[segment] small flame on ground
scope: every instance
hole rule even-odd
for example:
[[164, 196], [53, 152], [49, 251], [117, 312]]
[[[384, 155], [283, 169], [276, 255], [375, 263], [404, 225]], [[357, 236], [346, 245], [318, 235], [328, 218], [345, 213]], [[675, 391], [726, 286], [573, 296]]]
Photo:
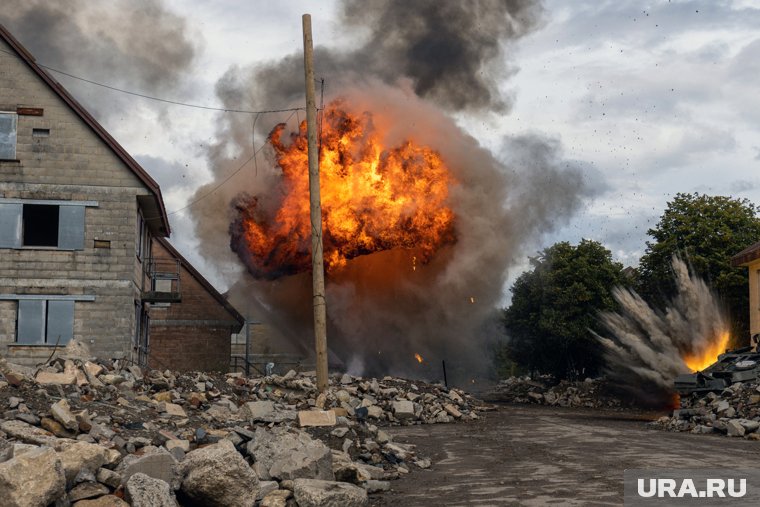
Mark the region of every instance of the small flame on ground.
[[726, 351], [730, 337], [728, 331], [721, 333], [715, 341], [711, 342], [701, 354], [688, 354], [683, 356], [683, 360], [687, 367], [693, 372], [701, 371], [717, 361], [718, 356]]
[[475, 303], [475, 297], [470, 296], [472, 297], [468, 298], [470, 299], [470, 303], [473, 304]]
[[419, 353], [415, 353], [414, 356], [417, 361], [417, 362], [421, 364], [423, 362], [423, 358], [422, 357]]
[[413, 256], [412, 261], [412, 267], [413, 271], [416, 271], [416, 265], [417, 257], [415, 256]]

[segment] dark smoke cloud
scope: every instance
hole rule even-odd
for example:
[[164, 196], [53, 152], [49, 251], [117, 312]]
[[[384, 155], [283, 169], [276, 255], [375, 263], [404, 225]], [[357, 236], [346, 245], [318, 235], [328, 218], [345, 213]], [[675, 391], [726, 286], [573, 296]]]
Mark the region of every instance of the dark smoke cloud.
[[[489, 363], [487, 342], [501, 338], [493, 316], [503, 299], [507, 273], [548, 232], [564, 223], [600, 185], [584, 180], [584, 171], [562, 159], [560, 144], [534, 135], [506, 139], [502, 155], [495, 155], [455, 124], [445, 111], [503, 111], [509, 104], [498, 92], [497, 80], [506, 72], [505, 46], [537, 25], [542, 7], [531, 2], [399, 2], [391, 0], [361, 4], [352, 0], [343, 3], [346, 23], [358, 26], [365, 40], [357, 49], [344, 52], [317, 47], [315, 51], [316, 74], [327, 79], [325, 102], [339, 97], [354, 114], [370, 113], [377, 132], [386, 132], [382, 144], [390, 147], [408, 139], [438, 152], [458, 183], [450, 190], [450, 206], [456, 216], [456, 242], [441, 249], [429, 262], [412, 270], [414, 250], [397, 249], [356, 257], [344, 268], [331, 274], [327, 283], [329, 342], [335, 357], [353, 371], [376, 374], [394, 373], [440, 379], [440, 359], [446, 359], [449, 371], [461, 379], [484, 372]], [[207, 153], [216, 178], [195, 194], [204, 197], [192, 208], [202, 255], [216, 264], [231, 284], [231, 301], [246, 314], [273, 326], [280, 335], [269, 342], [276, 349], [308, 353], [312, 347], [311, 274], [303, 273], [270, 281], [254, 280], [230, 248], [229, 226], [237, 217], [234, 205], [244, 194], [266, 201], [279, 191], [280, 173], [268, 148], [247, 167], [233, 175], [275, 124], [285, 121], [293, 132], [304, 113], [279, 113], [256, 118], [255, 140], [252, 136], [254, 118], [244, 115], [220, 116], [216, 142]], [[225, 107], [262, 109], [303, 104], [303, 60], [300, 52], [276, 61], [248, 67], [233, 67], [217, 82], [216, 93]], [[426, 360], [419, 366], [413, 354], [419, 353]]]
[[[564, 223], [592, 191], [579, 169], [563, 161], [559, 145], [536, 136], [518, 137], [505, 142], [506, 157], [499, 159], [461, 129], [436, 106], [416, 96], [413, 90], [389, 86], [378, 81], [341, 89], [340, 96], [354, 113], [372, 112], [377, 132], [386, 132], [383, 145], [394, 145], [407, 138], [438, 151], [458, 183], [451, 190], [451, 207], [456, 216], [457, 243], [443, 248], [429, 263], [412, 270], [414, 252], [400, 249], [355, 258], [328, 280], [327, 294], [331, 349], [353, 371], [439, 376], [440, 359], [446, 359], [450, 369], [459, 369], [459, 377], [482, 371], [472, 365], [488, 366], [486, 341], [496, 338], [484, 323], [492, 322], [494, 309], [501, 303], [508, 270], [545, 233]], [[308, 352], [311, 342], [311, 309], [310, 274], [305, 273], [268, 282], [258, 281], [240, 271], [240, 263], [230, 250], [229, 225], [236, 217], [231, 205], [242, 192], [265, 197], [278, 189], [279, 171], [267, 156], [258, 158], [258, 170], [242, 171], [193, 208], [203, 255], [214, 260], [236, 282], [230, 294], [234, 305], [275, 327], [286, 337], [277, 345]], [[210, 154], [219, 178], [228, 176], [249, 156], [251, 148], [251, 120], [224, 116], [219, 138], [225, 139]], [[237, 78], [222, 82], [229, 98], [252, 100], [245, 87], [234, 91]], [[415, 351], [427, 360], [420, 367], [413, 359]], [[206, 194], [217, 182], [197, 191]], [[296, 129], [296, 117], [290, 118], [290, 129]]]
[[[69, 0], [62, 2], [39, 0], [4, 0], [0, 20], [30, 51], [39, 63], [96, 81], [150, 94], [162, 94], [176, 89], [193, 61], [197, 50], [197, 37], [190, 33], [185, 19], [169, 11], [163, 1], [143, 0], [118, 0], [107, 2], [92, 2], [84, 0]], [[87, 108], [99, 118], [116, 114], [138, 99], [125, 97], [111, 92], [88, 94], [94, 90], [92, 86], [55, 74], [55, 78], [65, 83], [78, 97], [86, 96]]]
[[[510, 43], [529, 33], [541, 23], [543, 10], [539, 2], [532, 0], [477, 0], [465, 2], [430, 0], [380, 0], [369, 2], [358, 0], [345, 0], [342, 5], [343, 26], [354, 31], [364, 39], [355, 50], [339, 51], [316, 46], [314, 59], [316, 76], [325, 77], [331, 89], [341, 88], [344, 83], [379, 79], [393, 86], [400, 81], [408, 81], [415, 94], [452, 111], [468, 110], [506, 112], [511, 103], [499, 90], [499, 81], [516, 71], [508, 66], [509, 59], [506, 50]], [[270, 105], [303, 101], [303, 56], [297, 53], [276, 61], [267, 62], [243, 71], [236, 69], [232, 72], [255, 75], [252, 108], [265, 109]], [[223, 87], [222, 96], [231, 89]], [[238, 79], [228, 75], [227, 79]]]
[[432, 0], [384, 0], [369, 2], [361, 0], [347, 0], [344, 4], [344, 23], [348, 26], [360, 26], [369, 28], [370, 32], [364, 47], [350, 57], [364, 59], [362, 65], [372, 69], [373, 73], [391, 83], [402, 77], [411, 78], [416, 95], [432, 100], [453, 110], [480, 109], [506, 110], [508, 105], [498, 90], [498, 79], [505, 77], [508, 71], [504, 44], [528, 33], [538, 25], [543, 11], [539, 3], [532, 0], [477, 0], [464, 2]]

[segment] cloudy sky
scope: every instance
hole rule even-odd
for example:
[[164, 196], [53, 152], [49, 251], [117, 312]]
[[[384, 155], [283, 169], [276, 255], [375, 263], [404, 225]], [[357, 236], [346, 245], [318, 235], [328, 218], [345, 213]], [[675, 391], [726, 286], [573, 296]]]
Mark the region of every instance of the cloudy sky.
[[[760, 204], [760, 95], [756, 90], [760, 69], [760, 1], [546, 1], [538, 28], [506, 47], [509, 72], [499, 86], [513, 104], [508, 112], [458, 112], [455, 121], [501, 158], [510, 159], [510, 139], [530, 133], [556, 144], [565, 163], [580, 168], [593, 195], [570, 221], [527, 248], [534, 251], [558, 240], [596, 239], [606, 244], [620, 262], [634, 266], [645, 247], [646, 234], [675, 192], [697, 192], [744, 197]], [[100, 82], [177, 101], [218, 107], [215, 84], [232, 67], [266, 63], [301, 50], [301, 13], [312, 13], [315, 44], [339, 48], [351, 48], [362, 35], [341, 24], [338, 2], [198, 0], [166, 0], [160, 12], [150, 12], [150, 19], [163, 19], [171, 29], [138, 48], [134, 40], [115, 41], [112, 48], [77, 43], [69, 56], [42, 46], [35, 52], [33, 39], [25, 31], [20, 12], [47, 2], [12, 2], [0, 10], [0, 18], [36, 53], [40, 63]], [[224, 274], [197, 253], [189, 205], [198, 187], [212, 180], [205, 149], [216, 141], [221, 113], [164, 104], [123, 94], [59, 75], [59, 80], [96, 114], [117, 139], [154, 175], [162, 186], [173, 229], [172, 241], [211, 279], [224, 288]], [[111, 18], [101, 12], [94, 22], [97, 8], [110, 13], [113, 23], [128, 23], [117, 11], [129, 1], [86, 3], [88, 15], [76, 17], [81, 31], [91, 35]], [[141, 49], [146, 55], [134, 64], [149, 69], [139, 80], [113, 51], [128, 55]], [[151, 54], [164, 51], [177, 66], [151, 65]], [[170, 39], [181, 31], [180, 44], [163, 49], [158, 41]], [[102, 53], [110, 65], [103, 71]], [[143, 17], [131, 21], [145, 27]], [[269, 104], [275, 109], [288, 104]]]

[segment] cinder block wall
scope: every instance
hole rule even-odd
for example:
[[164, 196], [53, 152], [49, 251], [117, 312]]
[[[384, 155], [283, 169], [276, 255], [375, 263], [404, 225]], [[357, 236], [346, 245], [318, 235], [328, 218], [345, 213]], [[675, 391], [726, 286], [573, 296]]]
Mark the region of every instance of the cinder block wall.
[[[75, 305], [74, 336], [87, 342], [94, 353], [107, 357], [128, 352], [134, 329], [134, 301], [139, 298], [140, 281], [134, 275], [140, 272], [135, 252], [137, 209], [136, 195], [146, 195], [148, 191], [138, 179], [109, 148], [44, 82], [15, 55], [0, 52], [0, 111], [15, 111], [18, 106], [43, 108], [44, 116], [18, 116], [17, 137], [17, 162], [0, 162], [0, 198], [97, 201], [97, 207], [86, 207], [84, 250], [62, 251], [36, 249], [0, 249], [0, 293], [65, 295], [74, 294], [95, 295], [95, 301], [77, 301]], [[0, 353], [12, 360], [29, 363], [45, 359], [50, 352], [48, 347], [15, 347], [16, 301], [0, 301]], [[33, 128], [50, 129], [49, 137], [32, 137]], [[94, 249], [94, 240], [110, 240], [110, 249]], [[0, 42], [3, 51], [13, 52], [8, 46]]]

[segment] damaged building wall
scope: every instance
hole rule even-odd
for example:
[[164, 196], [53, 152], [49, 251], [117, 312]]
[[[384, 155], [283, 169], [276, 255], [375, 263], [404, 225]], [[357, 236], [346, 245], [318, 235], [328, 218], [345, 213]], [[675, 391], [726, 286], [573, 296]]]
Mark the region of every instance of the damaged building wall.
[[750, 310], [750, 333], [752, 337], [760, 333], [760, 242], [752, 245], [732, 258], [732, 265], [736, 267], [747, 267], [749, 272]]
[[[136, 196], [150, 194], [148, 190], [106, 143], [98, 137], [76, 112], [16, 54], [4, 39], [0, 44], [0, 65], [3, 70], [0, 80], [0, 111], [6, 112], [5, 117], [15, 119], [15, 153], [5, 153], [0, 165], [0, 218], [2, 222], [0, 268], [0, 351], [14, 362], [33, 363], [46, 358], [58, 337], [66, 342], [69, 332], [88, 343], [95, 354], [126, 354], [129, 350], [134, 328], [135, 303], [141, 288], [133, 273], [140, 271], [135, 253], [135, 235], [138, 207]], [[27, 324], [31, 336], [40, 335], [40, 339], [19, 338], [19, 331]], [[57, 325], [62, 314], [64, 321], [58, 330]], [[65, 321], [73, 316], [73, 327]]]
[[178, 260], [181, 266], [179, 273], [179, 289], [181, 293], [181, 302], [154, 304], [150, 310], [150, 333], [148, 365], [154, 368], [187, 371], [203, 369], [208, 370], [225, 371], [229, 370], [231, 349], [231, 335], [241, 330], [245, 319], [165, 240], [156, 238], [152, 247], [153, 257], [157, 262]]

